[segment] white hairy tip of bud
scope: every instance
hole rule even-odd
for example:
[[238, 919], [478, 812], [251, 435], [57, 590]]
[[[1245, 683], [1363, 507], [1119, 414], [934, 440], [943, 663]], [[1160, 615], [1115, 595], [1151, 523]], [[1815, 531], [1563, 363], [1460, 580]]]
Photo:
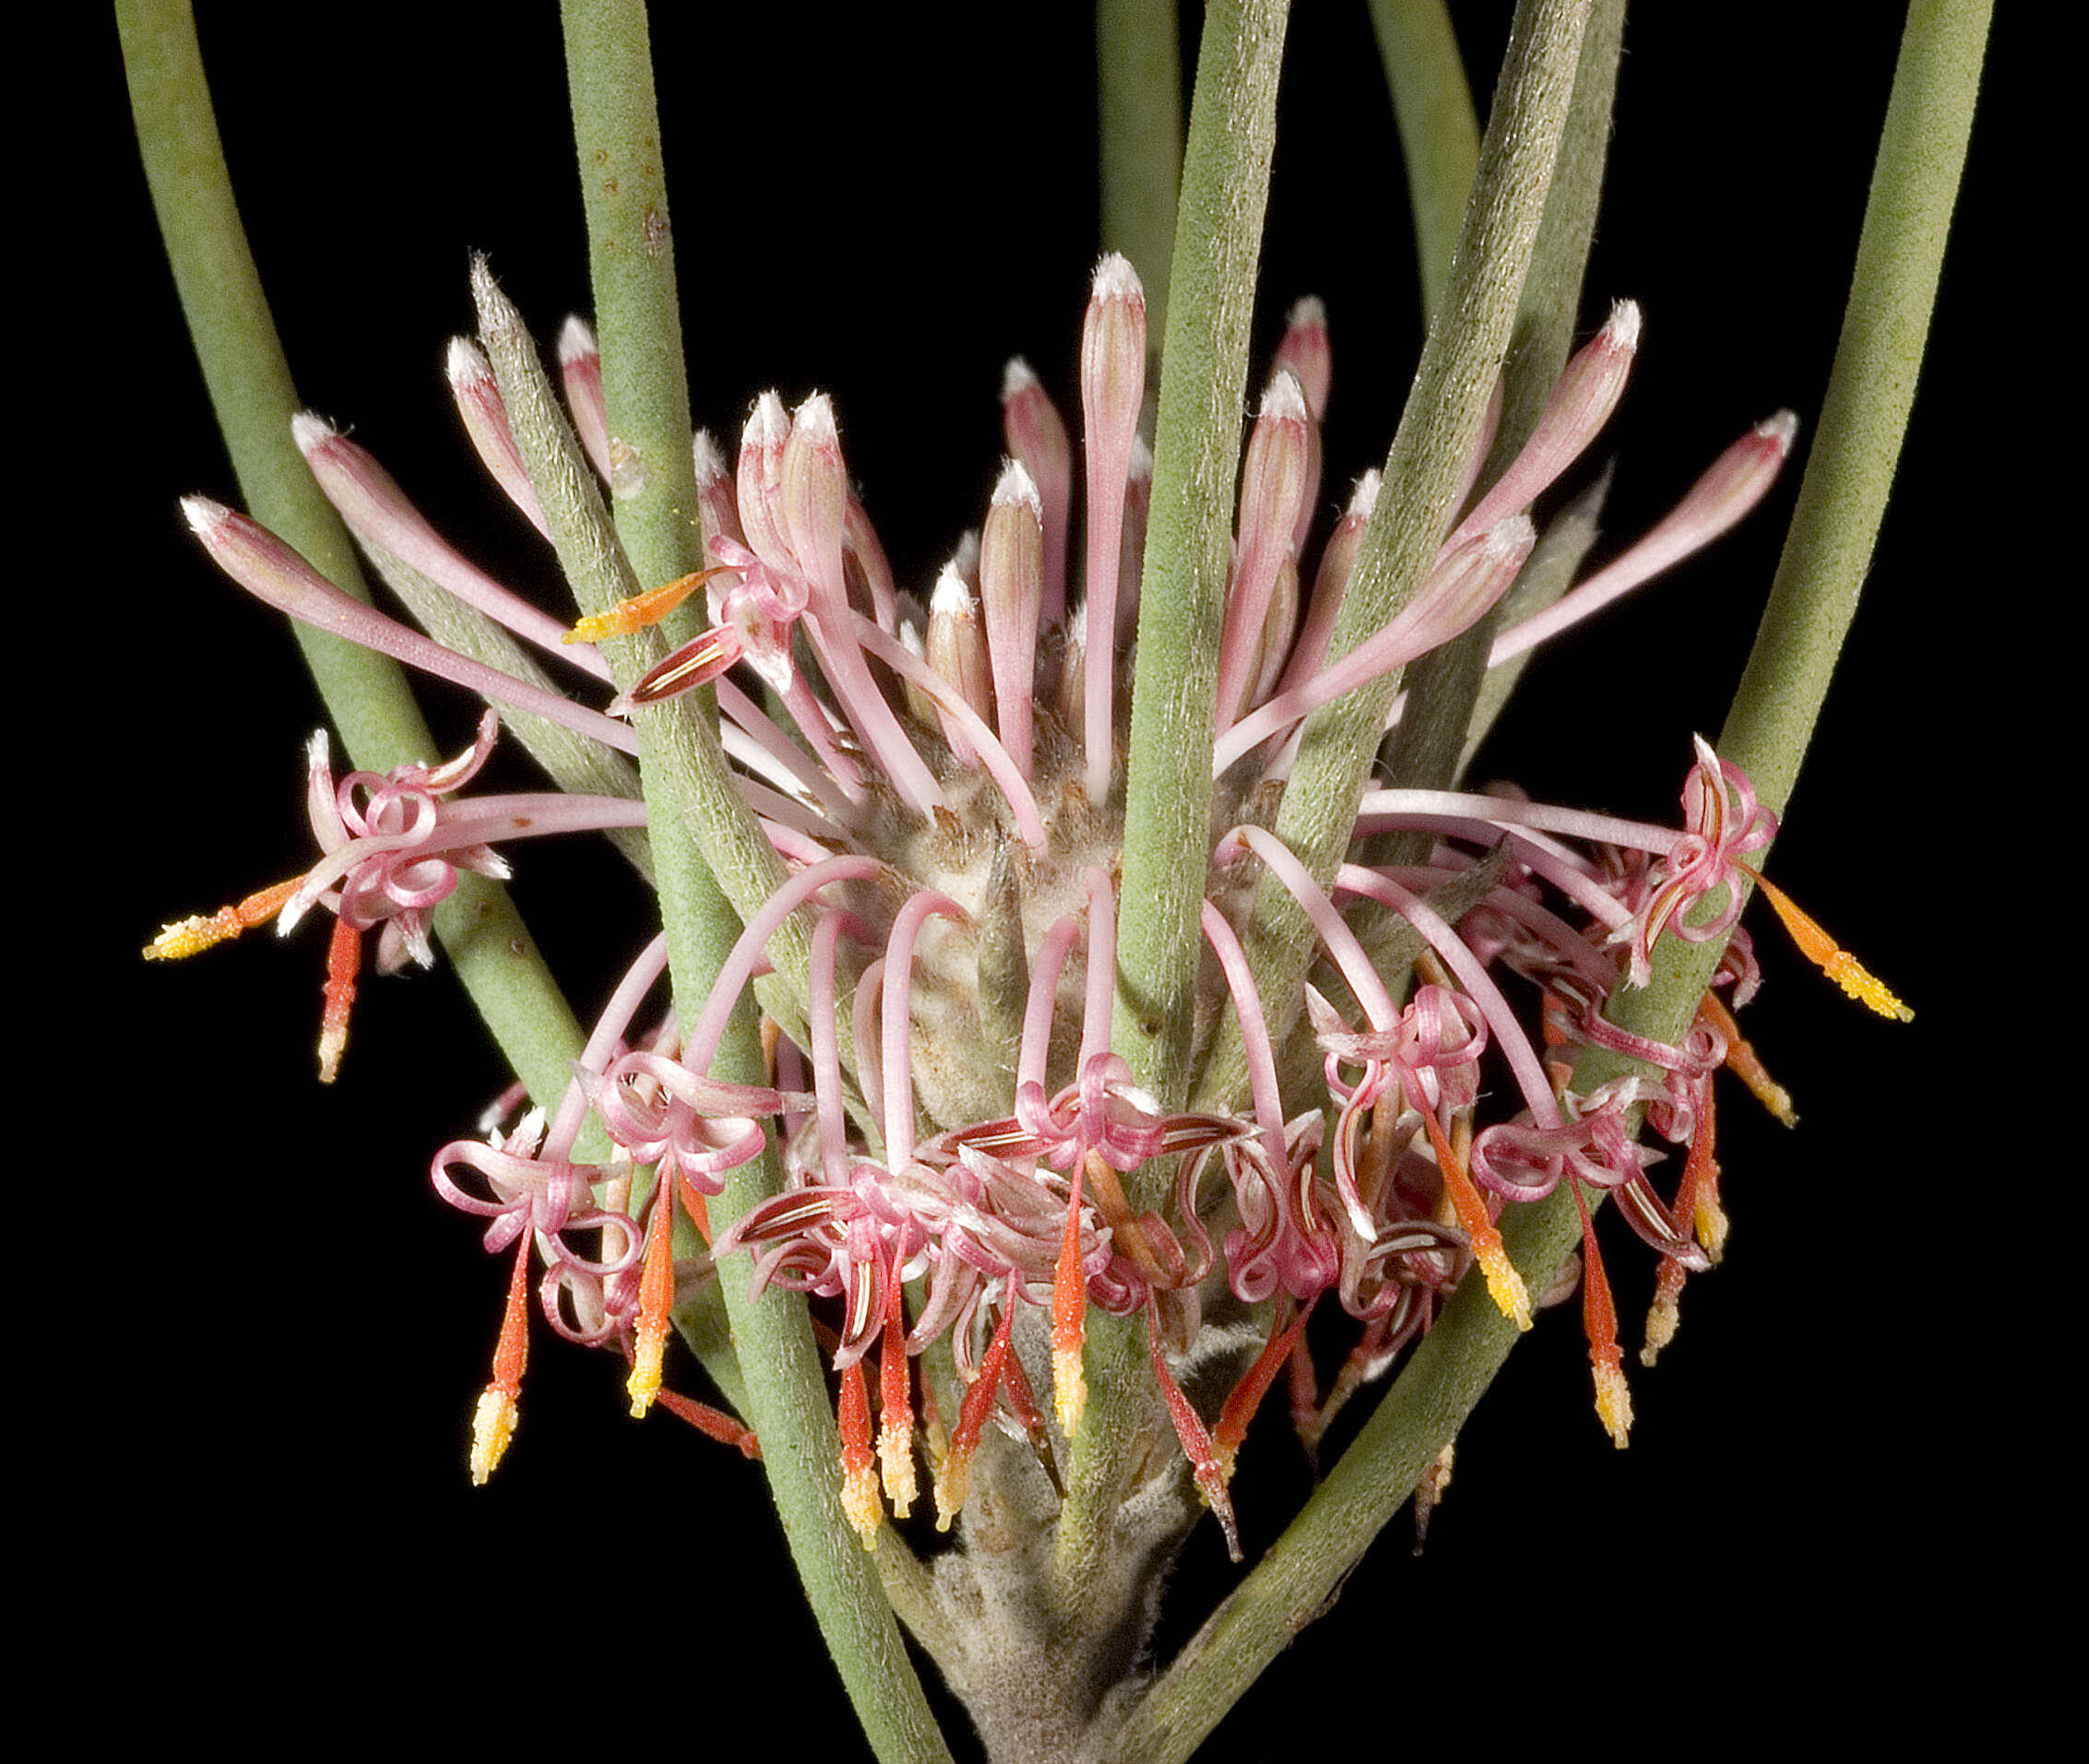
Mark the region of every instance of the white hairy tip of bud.
[[1286, 330], [1299, 330], [1317, 327], [1324, 328], [1326, 325], [1326, 309], [1323, 302], [1319, 296], [1306, 295], [1296, 301], [1286, 315]]
[[331, 440], [338, 438], [340, 432], [327, 420], [308, 410], [300, 410], [291, 418], [291, 428], [294, 443], [303, 454], [308, 456], [316, 449]]
[[1111, 253], [1101, 259], [1093, 274], [1092, 297], [1098, 301], [1120, 300], [1144, 302], [1143, 286], [1129, 259], [1121, 254]]
[[1345, 512], [1347, 515], [1359, 515], [1368, 520], [1373, 512], [1382, 486], [1382, 473], [1373, 468], [1362, 474], [1356, 482], [1350, 500]]
[[706, 487], [723, 480], [727, 475], [724, 458], [717, 440], [706, 429], [697, 429], [693, 439], [694, 480], [700, 487]]
[[973, 617], [971, 592], [959, 572], [957, 561], [954, 559], [940, 574], [932, 595], [931, 610], [932, 616]]
[[569, 314], [562, 326], [556, 344], [557, 360], [562, 368], [599, 354], [598, 342], [590, 327], [576, 314]]
[[792, 425], [808, 442], [819, 444], [837, 441], [838, 437], [831, 398], [824, 393], [813, 393], [801, 402], [792, 416]]
[[1127, 477], [1132, 481], [1150, 484], [1156, 466], [1152, 450], [1143, 438], [1134, 433], [1129, 453]]
[[475, 383], [483, 383], [492, 379], [491, 368], [483, 353], [470, 338], [457, 335], [450, 339], [445, 353], [445, 376], [454, 388]]
[[1027, 504], [1035, 517], [1042, 524], [1042, 499], [1034, 480], [1020, 461], [1009, 460], [1005, 464], [991, 495], [991, 505], [998, 507], [1020, 503]]
[[1526, 515], [1518, 514], [1508, 517], [1489, 529], [1482, 545], [1483, 552], [1489, 557], [1501, 560], [1521, 559], [1535, 546], [1537, 534], [1535, 526]]
[[1755, 425], [1753, 433], [1777, 443], [1781, 452], [1788, 452], [1796, 439], [1799, 419], [1795, 411], [1788, 409], [1782, 409]]
[[1307, 420], [1308, 412], [1302, 387], [1297, 376], [1289, 369], [1279, 369], [1273, 376], [1264, 393], [1259, 415], [1264, 419], [1302, 423]]
[[742, 439], [742, 448], [752, 445], [757, 448], [779, 445], [789, 433], [789, 420], [779, 395], [775, 390], [766, 390], [759, 396], [744, 427]]
[[229, 516], [230, 511], [226, 506], [202, 495], [190, 495], [181, 499], [180, 504], [185, 518], [193, 532], [206, 539]]
[[1643, 318], [1642, 310], [1636, 301], [1627, 299], [1615, 302], [1603, 329], [1612, 347], [1636, 350], [1640, 338]]
[[1015, 356], [1009, 359], [1003, 369], [1001, 394], [1002, 402], [1005, 404], [1039, 384], [1039, 377], [1022, 356]]

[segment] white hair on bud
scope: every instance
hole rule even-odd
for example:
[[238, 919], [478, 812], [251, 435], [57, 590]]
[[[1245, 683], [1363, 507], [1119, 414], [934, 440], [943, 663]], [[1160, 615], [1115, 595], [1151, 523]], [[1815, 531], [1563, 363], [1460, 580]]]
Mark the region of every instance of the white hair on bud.
[[1285, 421], [1305, 422], [1309, 415], [1301, 383], [1288, 368], [1279, 368], [1272, 377], [1264, 392], [1259, 415], [1264, 418]]
[[1150, 484], [1153, 477], [1155, 463], [1151, 446], [1142, 438], [1134, 432], [1128, 459], [1127, 476], [1130, 481]]
[[1346, 515], [1359, 515], [1368, 520], [1374, 510], [1382, 486], [1382, 473], [1375, 468], [1365, 472], [1356, 481], [1351, 497], [1345, 512]]
[[979, 566], [980, 535], [977, 528], [966, 528], [961, 533], [948, 568], [966, 577], [976, 577]]
[[973, 618], [971, 592], [960, 573], [958, 561], [955, 558], [944, 565], [937, 579], [931, 599], [932, 616]]
[[830, 396], [816, 391], [803, 400], [793, 414], [791, 420], [794, 427], [803, 432], [810, 441], [825, 442], [837, 439], [835, 416]]
[[1286, 327], [1288, 331], [1313, 328], [1325, 328], [1327, 321], [1324, 302], [1319, 296], [1306, 295], [1296, 301], [1286, 314]]
[[326, 442], [338, 437], [340, 432], [325, 419], [309, 410], [299, 410], [291, 418], [291, 429], [294, 443], [303, 454], [308, 455]]
[[180, 506], [192, 531], [206, 538], [228, 516], [230, 511], [222, 504], [202, 495], [189, 495], [181, 499]]
[[1039, 377], [1024, 357], [1013, 356], [1004, 366], [1000, 397], [1004, 404], [1039, 384]]
[[766, 390], [758, 397], [743, 430], [742, 440], [742, 447], [780, 444], [787, 438], [789, 429], [789, 420], [779, 395], [775, 390]]
[[991, 497], [991, 504], [996, 507], [1020, 503], [1027, 505], [1034, 518], [1042, 521], [1041, 496], [1034, 480], [1019, 460], [1006, 460]]
[[448, 342], [445, 356], [445, 376], [454, 387], [471, 381], [487, 381], [493, 377], [487, 359], [473, 340], [464, 336], [455, 336]]
[[1087, 603], [1084, 598], [1064, 618], [1062, 627], [1066, 644], [1071, 647], [1085, 648], [1087, 625]]
[[1482, 550], [1488, 556], [1502, 559], [1518, 557], [1527, 552], [1536, 543], [1536, 527], [1526, 515], [1517, 514], [1505, 518], [1490, 528], [1483, 541]]
[[1754, 426], [1753, 432], [1764, 438], [1776, 441], [1784, 450], [1788, 451], [1796, 439], [1799, 420], [1796, 412], [1788, 408], [1781, 409]]
[[1118, 253], [1111, 253], [1102, 258], [1095, 270], [1091, 291], [1093, 299], [1100, 301], [1117, 300], [1144, 302], [1143, 285], [1128, 258]]
[[727, 470], [723, 456], [716, 438], [706, 429], [697, 429], [693, 439], [694, 479], [698, 487], [706, 487], [726, 479]]
[[576, 314], [569, 314], [562, 326], [556, 344], [557, 360], [562, 367], [569, 366], [588, 357], [599, 357], [599, 351], [596, 337], [588, 324]]
[[326, 730], [322, 728], [314, 732], [307, 741], [306, 752], [308, 767], [316, 770], [328, 765], [330, 757], [330, 748]]
[[1603, 329], [1614, 348], [1637, 349], [1642, 327], [1642, 310], [1636, 301], [1626, 299], [1614, 302]]

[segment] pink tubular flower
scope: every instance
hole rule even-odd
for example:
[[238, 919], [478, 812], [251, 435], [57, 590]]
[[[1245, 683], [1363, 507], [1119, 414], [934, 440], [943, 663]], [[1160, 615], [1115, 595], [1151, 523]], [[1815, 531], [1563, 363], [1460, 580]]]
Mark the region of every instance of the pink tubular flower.
[[[1751, 786], [1739, 768], [1718, 758], [1703, 737], [1693, 737], [1698, 763], [1687, 779], [1682, 797], [1686, 833], [1667, 851], [1659, 875], [1629, 925], [1611, 932], [1612, 942], [1629, 942], [1632, 984], [1644, 987], [1649, 978], [1651, 947], [1665, 929], [1687, 941], [1703, 942], [1726, 934], [1739, 917], [1744, 896], [1736, 859], [1768, 846], [1776, 835], [1776, 817], [1757, 803]], [[1689, 911], [1715, 890], [1724, 890], [1724, 899], [1703, 923], [1690, 923]]]
[[[850, 1521], [868, 1544], [917, 1487], [913, 1451], [927, 1442], [946, 1524], [997, 1415], [1049, 1477], [1084, 1405], [1091, 1306], [1147, 1331], [1158, 1415], [1235, 1545], [1228, 1477], [1249, 1416], [1288, 1367], [1292, 1411], [1310, 1445], [1356, 1385], [1383, 1372], [1475, 1268], [1501, 1314], [1528, 1328], [1535, 1307], [1499, 1224], [1505, 1210], [1555, 1191], [1615, 1200], [1664, 1260], [1656, 1312], [1709, 1260], [1711, 1082], [1745, 1047], [1716, 1003], [1674, 1048], [1614, 1028], [1604, 1008], [1667, 931], [1688, 941], [1733, 935], [1774, 829], [1745, 776], [1700, 739], [1678, 831], [1502, 796], [1366, 786], [1347, 848], [1319, 874], [1273, 830], [1301, 729], [1315, 710], [1474, 628], [1514, 585], [1539, 538], [1534, 505], [1584, 458], [1625, 389], [1640, 336], [1629, 302], [1572, 359], [1525, 445], [1493, 481], [1478, 482], [1488, 436], [1407, 610], [1339, 657], [1329, 653], [1350, 577], [1377, 510], [1395, 491], [1371, 473], [1314, 547], [1331, 343], [1316, 301], [1294, 308], [1247, 444], [1214, 664], [1214, 729], [1192, 1062], [1208, 1061], [1192, 1107], [1146, 1094], [1114, 1038], [1131, 1002], [1119, 997], [1130, 693], [1152, 456], [1138, 435], [1148, 353], [1145, 296], [1126, 260], [1097, 266], [1079, 341], [1077, 425], [1012, 361], [1000, 393], [1007, 459], [934, 582], [897, 582], [850, 484], [833, 401], [763, 393], [730, 461], [706, 433], [691, 438], [708, 566], [563, 626], [444, 544], [369, 453], [315, 418], [296, 434], [315, 474], [358, 535], [527, 641], [581, 660], [598, 709], [445, 649], [334, 589], [288, 547], [244, 516], [193, 498], [191, 522], [243, 586], [292, 615], [628, 752], [635, 735], [617, 717], [714, 714], [735, 787], [776, 853], [777, 883], [750, 890], [743, 926], [708, 995], [632, 1027], [667, 962], [657, 938], [627, 974], [588, 1042], [554, 1116], [443, 1148], [436, 1190], [516, 1259], [495, 1379], [481, 1404], [486, 1467], [512, 1429], [525, 1344], [519, 1297], [534, 1256], [546, 1320], [565, 1337], [619, 1347], [636, 1360], [631, 1390], [642, 1410], [657, 1390], [673, 1303], [743, 1253], [752, 1287], [809, 1294], [830, 1328]], [[504, 876], [498, 846], [542, 832], [633, 826], [639, 803], [578, 795], [471, 796], [495, 713], [449, 764], [335, 781], [324, 736], [315, 739], [308, 808], [320, 860], [302, 879], [169, 929], [153, 953], [181, 953], [318, 904], [336, 915], [327, 1035], [336, 1058], [362, 937], [378, 931], [378, 967], [431, 960], [430, 915], [466, 870]], [[1792, 425], [1774, 419], [1720, 459], [1668, 522], [1559, 607], [1581, 610], [1667, 566], [1732, 523], [1772, 479]], [[544, 522], [486, 360], [468, 343], [450, 352], [452, 387], [478, 453], [520, 509]], [[611, 438], [592, 336], [575, 322], [558, 357], [584, 456], [611, 482], [629, 466]], [[609, 663], [585, 647], [666, 617], [701, 587], [710, 626], [609, 697]], [[1620, 1443], [1630, 1419], [1607, 1275], [1587, 1236], [1585, 1308], [1600, 1412]], [[760, 1082], [727, 1082], [711, 1070], [728, 1023], [758, 977], [773, 1015]], [[773, 1153], [782, 1181], [710, 1240], [706, 1203]], [[1269, 981], [1272, 902], [1309, 945], [1282, 986]], [[1343, 1321], [1349, 1359], [1322, 1393], [1304, 1339]], [[1578, 1086], [1573, 1063], [1590, 1047], [1636, 1061], [1637, 1076]], [[1639, 1131], [1693, 1148], [1671, 1201]], [[1186, 1367], [1216, 1359], [1234, 1388], [1215, 1426]], [[1048, 1330], [1057, 1438], [1031, 1398]], [[1745, 1003], [1752, 970], [1738, 941], [1718, 980]], [[585, 1124], [607, 1135], [608, 1160], [575, 1161]]]

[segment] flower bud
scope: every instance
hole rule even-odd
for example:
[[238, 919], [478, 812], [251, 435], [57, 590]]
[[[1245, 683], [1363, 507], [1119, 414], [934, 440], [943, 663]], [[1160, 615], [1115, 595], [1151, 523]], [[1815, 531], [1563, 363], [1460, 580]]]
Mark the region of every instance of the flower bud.
[[1029, 777], [1032, 753], [1032, 698], [1043, 570], [1042, 507], [1038, 490], [1020, 462], [1010, 461], [996, 484], [981, 539], [980, 586], [1001, 740], [1022, 776]]
[[1063, 614], [1066, 603], [1067, 548], [1072, 491], [1072, 449], [1065, 423], [1027, 361], [1016, 356], [1005, 365], [1002, 391], [1003, 433], [1008, 453], [1024, 466], [1039, 490], [1044, 537], [1042, 618], [1054, 622]]

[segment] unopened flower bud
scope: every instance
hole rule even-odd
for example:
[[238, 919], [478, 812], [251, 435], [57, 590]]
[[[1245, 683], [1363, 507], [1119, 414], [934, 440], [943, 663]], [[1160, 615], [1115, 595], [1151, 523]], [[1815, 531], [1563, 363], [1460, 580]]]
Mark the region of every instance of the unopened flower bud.
[[458, 413], [476, 453], [495, 482], [540, 535], [548, 535], [547, 524], [515, 442], [497, 383], [483, 353], [469, 337], [452, 337], [445, 359], [445, 373]]
[[981, 538], [980, 588], [1001, 740], [1021, 775], [1029, 776], [1033, 746], [1031, 702], [1040, 609], [1043, 561], [1041, 501], [1034, 482], [1019, 462], [1010, 461], [997, 482]]
[[1632, 301], [1617, 302], [1599, 334], [1570, 360], [1526, 444], [1500, 479], [1460, 523], [1445, 543], [1447, 549], [1496, 524], [1506, 515], [1528, 507], [1588, 447], [1613, 412], [1629, 379], [1641, 329], [1640, 308]]
[[796, 573], [797, 562], [790, 547], [782, 509], [783, 455], [791, 424], [779, 397], [772, 390], [760, 395], [742, 432], [737, 465], [736, 484], [740, 523], [750, 550], [773, 568]]
[[1308, 295], [1296, 302], [1287, 314], [1287, 327], [1275, 356], [1272, 372], [1289, 371], [1297, 379], [1313, 420], [1323, 420], [1331, 382], [1331, 357], [1324, 303], [1317, 297]]
[[698, 429], [693, 440], [693, 469], [704, 540], [707, 552], [714, 540], [723, 538], [744, 546], [745, 537], [739, 515], [736, 489], [716, 438], [707, 430]]
[[1085, 434], [1086, 511], [1086, 593], [1090, 633], [1084, 693], [1086, 785], [1090, 799], [1100, 804], [1108, 793], [1113, 758], [1114, 647], [1102, 639], [1117, 631], [1126, 490], [1145, 387], [1147, 318], [1143, 290], [1128, 258], [1110, 253], [1098, 265], [1083, 331], [1080, 380]]
[[1022, 463], [1038, 487], [1041, 502], [1044, 546], [1042, 618], [1054, 622], [1063, 614], [1066, 602], [1067, 550], [1072, 492], [1072, 447], [1064, 421], [1027, 361], [1016, 356], [1005, 364], [1002, 390], [1003, 434], [1009, 455]]
[[557, 338], [556, 354], [575, 431], [591, 462], [605, 479], [612, 478], [611, 443], [608, 429], [599, 345], [589, 326], [576, 315], [569, 315]]
[[[992, 675], [987, 640], [975, 611], [972, 596], [952, 562], [940, 574], [931, 603], [924, 655], [929, 664], [983, 720], [991, 717]], [[952, 719], [942, 719], [945, 739], [961, 764], [977, 764], [975, 749]]]
[[1310, 417], [1300, 383], [1288, 371], [1279, 371], [1270, 384], [1247, 446], [1240, 504], [1237, 562], [1229, 586], [1219, 658], [1217, 704], [1218, 727], [1228, 727], [1237, 718], [1258, 672], [1264, 626], [1279, 566], [1289, 551], [1305, 486]]
[[849, 500], [847, 479], [830, 398], [817, 393], [807, 398], [793, 414], [781, 461], [782, 517], [792, 552], [831, 606], [847, 603], [842, 559]]

